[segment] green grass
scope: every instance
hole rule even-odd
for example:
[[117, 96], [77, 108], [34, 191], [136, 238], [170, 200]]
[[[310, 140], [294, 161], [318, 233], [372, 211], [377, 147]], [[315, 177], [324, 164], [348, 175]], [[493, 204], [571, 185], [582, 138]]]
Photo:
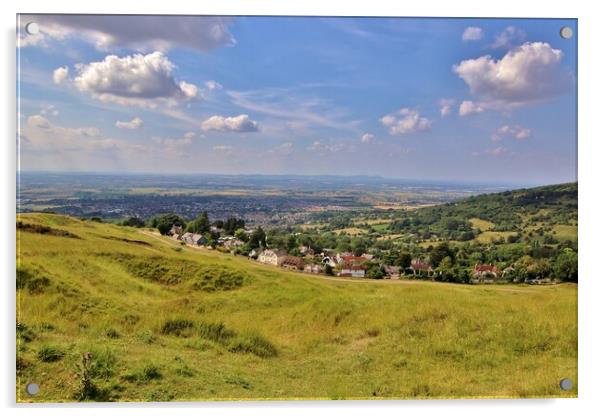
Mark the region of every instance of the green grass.
[[471, 218], [469, 221], [472, 227], [481, 231], [488, 231], [494, 228], [495, 224], [492, 222], [484, 220], [477, 218]]
[[503, 231], [486, 231], [479, 234], [475, 239], [480, 243], [490, 243], [496, 240], [502, 239], [502, 240], [506, 241], [507, 237], [512, 235], [516, 235], [516, 232], [507, 231], [509, 232]]
[[566, 240], [577, 241], [578, 231], [578, 227], [569, 225], [557, 225], [552, 228], [554, 237], [560, 240]]
[[[559, 379], [567, 377], [577, 382], [577, 287], [569, 284], [542, 287], [520, 286], [473, 286], [413, 281], [355, 281], [302, 274], [262, 265], [241, 257], [185, 247], [177, 253], [175, 241], [140, 230], [78, 220], [50, 214], [22, 214], [18, 218], [25, 223], [42, 225], [77, 235], [79, 239], [48, 233], [22, 232], [18, 234], [18, 268], [29, 272], [24, 281], [43, 276], [47, 279], [41, 290], [29, 290], [26, 283], [17, 291], [17, 401], [73, 401], [80, 388], [78, 365], [84, 352], [91, 352], [92, 399], [132, 401], [178, 400], [291, 399], [495, 397], [575, 397], [577, 389], [565, 393], [558, 388]], [[222, 281], [224, 276], [238, 276], [235, 285], [210, 284], [214, 291], [194, 286], [199, 280]], [[41, 391], [36, 397], [25, 394], [26, 383], [39, 382]]]

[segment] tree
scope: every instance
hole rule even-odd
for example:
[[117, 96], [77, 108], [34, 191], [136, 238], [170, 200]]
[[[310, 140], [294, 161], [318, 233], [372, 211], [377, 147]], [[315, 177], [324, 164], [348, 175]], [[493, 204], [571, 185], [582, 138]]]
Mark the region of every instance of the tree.
[[166, 235], [171, 229], [174, 225], [184, 227], [186, 226], [186, 222], [179, 216], [175, 214], [166, 214], [157, 218], [156, 226], [159, 231], [162, 235]]
[[368, 263], [367, 265], [366, 276], [367, 278], [376, 279], [382, 279], [384, 278], [386, 274], [383, 266], [380, 265], [375, 263]]
[[243, 228], [244, 230], [245, 225], [245, 221], [242, 219], [238, 219], [234, 217], [229, 217], [223, 225], [224, 232], [228, 235], [234, 235], [237, 229]]
[[554, 276], [564, 281], [578, 282], [578, 257], [576, 252], [569, 248], [565, 248], [558, 255], [555, 259], [553, 264], [553, 268]]
[[297, 248], [297, 241], [294, 235], [292, 235], [292, 234], [288, 236], [286, 243], [286, 248], [287, 252], [290, 252], [296, 248]]
[[234, 234], [236, 238], [244, 242], [246, 242], [249, 240], [249, 236], [248, 235], [243, 228], [240, 228], [236, 230]]
[[263, 229], [259, 226], [256, 230], [253, 231], [250, 237], [248, 242], [249, 246], [251, 249], [255, 249], [261, 247], [265, 247], [267, 246], [266, 239], [266, 235]]
[[453, 264], [455, 256], [454, 253], [446, 242], [444, 242], [434, 247], [429, 256], [430, 257], [430, 261], [433, 267], [437, 267], [442, 260], [446, 257], [449, 257]]
[[404, 270], [410, 267], [412, 258], [411, 254], [407, 252], [403, 252], [399, 255], [398, 262], [398, 266], [402, 268]]
[[454, 265], [451, 257], [447, 256], [442, 259], [438, 266], [437, 271], [439, 275], [437, 280], [448, 281], [455, 281], [455, 274]]
[[208, 216], [208, 212], [204, 211], [188, 224], [187, 231], [192, 233], [203, 234], [210, 231], [210, 224]]
[[122, 223], [124, 226], [128, 226], [140, 228], [145, 226], [145, 221], [137, 217], [129, 217], [129, 218], [123, 221]]

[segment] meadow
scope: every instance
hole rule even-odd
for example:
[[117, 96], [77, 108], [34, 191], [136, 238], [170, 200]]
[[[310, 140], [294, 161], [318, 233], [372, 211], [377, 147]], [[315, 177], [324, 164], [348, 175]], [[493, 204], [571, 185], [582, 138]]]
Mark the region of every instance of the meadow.
[[[456, 398], [495, 397], [575, 397], [577, 393], [577, 285], [568, 283], [549, 286], [502, 285], [477, 286], [421, 281], [356, 280], [308, 275], [259, 264], [243, 257], [181, 246], [178, 242], [140, 230], [50, 214], [19, 214], [16, 219], [22, 222], [17, 243], [17, 398], [18, 402], [107, 401], [196, 401], [200, 400]], [[572, 391], [559, 390], [559, 380], [568, 377], [576, 384]], [[26, 383], [39, 383], [40, 394], [31, 397], [25, 393]]]

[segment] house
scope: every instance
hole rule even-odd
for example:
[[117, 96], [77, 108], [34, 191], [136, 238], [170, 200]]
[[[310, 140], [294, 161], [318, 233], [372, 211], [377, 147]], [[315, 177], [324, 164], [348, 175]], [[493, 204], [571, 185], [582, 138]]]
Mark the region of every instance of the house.
[[183, 229], [181, 226], [173, 225], [168, 234], [176, 239], [180, 239], [180, 237], [183, 233]]
[[267, 249], [262, 252], [258, 255], [257, 260], [262, 263], [277, 266], [281, 265], [284, 258], [288, 254], [282, 250], [275, 250]]
[[234, 248], [242, 246], [245, 244], [244, 242], [236, 238], [232, 238], [225, 241], [224, 240], [223, 246], [227, 248]]
[[188, 233], [184, 233], [181, 237], [181, 240], [185, 242], [186, 244], [197, 245], [206, 245], [208, 242], [207, 238], [200, 234], [193, 233], [187, 232]]
[[390, 266], [386, 265], [384, 266], [385, 272], [387, 277], [394, 280], [398, 280], [400, 277], [400, 270], [401, 268], [397, 266]]
[[302, 255], [310, 257], [314, 255], [314, 250], [309, 247], [305, 246], [301, 246], [299, 249], [299, 250]]
[[475, 264], [473, 271], [473, 276], [472, 281], [476, 283], [491, 283], [497, 280], [501, 276], [501, 272], [496, 266], [489, 264]]
[[366, 266], [360, 265], [356, 265], [349, 263], [345, 263], [342, 268], [338, 276], [347, 277], [351, 277], [364, 278], [366, 273]]
[[418, 259], [413, 259], [409, 268], [408, 269], [413, 275], [426, 276], [431, 276], [435, 273], [431, 265]]
[[366, 257], [360, 256], [349, 255], [345, 254], [347, 255], [341, 255], [337, 256], [337, 263], [345, 265], [345, 264], [356, 265], [360, 265], [367, 261]]
[[300, 270], [298, 271], [304, 270], [304, 262], [302, 258], [295, 256], [286, 256], [282, 259], [281, 266], [284, 268], [291, 270]]
[[324, 270], [322, 266], [318, 264], [308, 264], [304, 266], [304, 271], [308, 273], [319, 274], [323, 272]]

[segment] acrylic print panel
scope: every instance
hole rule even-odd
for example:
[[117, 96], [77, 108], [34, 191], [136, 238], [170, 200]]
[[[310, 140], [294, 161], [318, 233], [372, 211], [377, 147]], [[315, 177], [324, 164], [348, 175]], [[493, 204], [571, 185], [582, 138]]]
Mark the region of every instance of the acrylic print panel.
[[276, 400], [570, 397], [577, 396], [577, 200], [576, 147], [577, 21], [569, 19], [491, 19], [57, 15], [18, 16], [18, 147], [16, 380], [18, 402]]

